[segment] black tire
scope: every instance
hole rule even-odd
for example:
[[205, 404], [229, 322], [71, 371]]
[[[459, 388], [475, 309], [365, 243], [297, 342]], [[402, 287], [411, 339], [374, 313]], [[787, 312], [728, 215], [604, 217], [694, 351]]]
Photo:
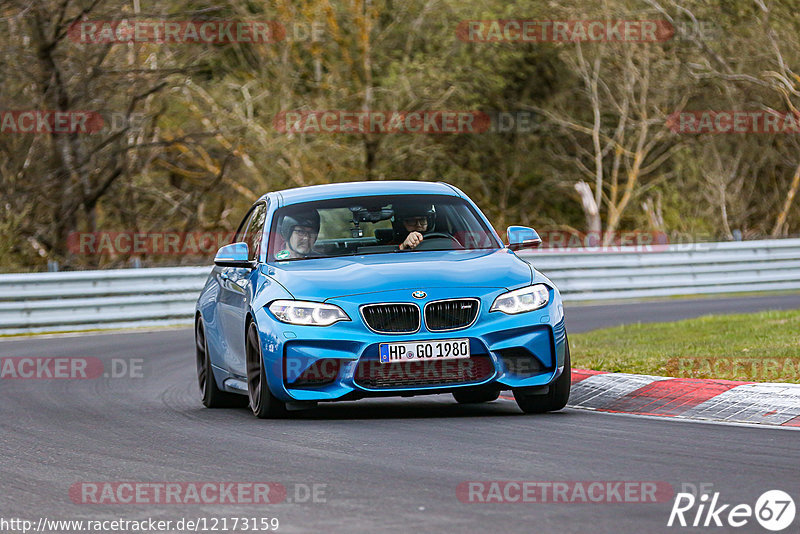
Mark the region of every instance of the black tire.
[[568, 340], [565, 340], [566, 346], [564, 368], [562, 373], [554, 383], [550, 384], [550, 388], [548, 393], [544, 395], [526, 395], [526, 390], [523, 388], [513, 390], [515, 400], [521, 410], [527, 414], [535, 414], [561, 410], [565, 407], [569, 399], [571, 383], [571, 370], [569, 345]]
[[200, 390], [202, 404], [208, 408], [240, 408], [245, 406], [247, 398], [242, 395], [226, 392], [218, 388], [213, 373], [207, 346], [202, 319], [198, 317], [196, 323], [195, 337], [196, 343], [196, 362], [198, 382]]
[[285, 403], [276, 398], [269, 389], [257, 328], [254, 322], [250, 322], [248, 326], [246, 340], [247, 380], [250, 407], [254, 415], [260, 419], [284, 417], [287, 413]]
[[500, 394], [500, 390], [490, 389], [460, 389], [452, 393], [456, 401], [460, 404], [473, 404], [490, 402], [498, 399]]

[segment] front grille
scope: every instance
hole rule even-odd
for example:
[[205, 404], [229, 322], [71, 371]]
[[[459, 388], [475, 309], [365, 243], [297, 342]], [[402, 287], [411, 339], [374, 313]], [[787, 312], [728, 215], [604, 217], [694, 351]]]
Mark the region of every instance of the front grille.
[[430, 302], [425, 307], [425, 320], [426, 326], [429, 331], [444, 331], [453, 330], [466, 327], [470, 325], [476, 320], [480, 305], [479, 299], [454, 299], [452, 300], [446, 300]]
[[382, 389], [403, 387], [449, 385], [474, 383], [483, 381], [489, 378], [494, 372], [494, 366], [488, 356], [473, 356], [469, 358], [444, 360], [406, 361], [399, 361], [386, 364], [382, 364], [376, 360], [366, 360], [359, 363], [354, 378], [355, 383], [363, 387], [373, 389]]
[[367, 326], [376, 333], [401, 334], [414, 333], [420, 328], [420, 312], [419, 307], [413, 304], [393, 303], [385, 304], [374, 304], [362, 306], [361, 311], [362, 316]]

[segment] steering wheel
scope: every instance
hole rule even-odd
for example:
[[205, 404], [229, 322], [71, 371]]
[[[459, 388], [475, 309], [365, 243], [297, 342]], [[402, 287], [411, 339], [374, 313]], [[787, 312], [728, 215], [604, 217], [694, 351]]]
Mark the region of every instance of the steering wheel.
[[464, 249], [464, 247], [454, 236], [440, 232], [432, 232], [427, 234], [423, 234], [423, 241], [418, 246], [410, 250], [429, 250], [437, 248], [434, 244], [426, 245], [434, 240], [441, 239], [450, 239], [455, 245], [455, 247], [444, 250]]

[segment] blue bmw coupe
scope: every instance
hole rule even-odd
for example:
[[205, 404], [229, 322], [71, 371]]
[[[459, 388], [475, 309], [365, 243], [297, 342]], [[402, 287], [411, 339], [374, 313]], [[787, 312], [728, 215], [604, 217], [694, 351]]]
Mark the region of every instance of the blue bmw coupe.
[[232, 242], [218, 250], [214, 267], [197, 302], [195, 326], [197, 374], [203, 403], [207, 408], [249, 405], [257, 418], [280, 417], [290, 411], [314, 407], [318, 402], [380, 397], [451, 393], [458, 403], [481, 403], [496, 400], [502, 390], [511, 390], [519, 407], [527, 414], [561, 410], [568, 401], [571, 377], [569, 349], [560, 294], [552, 282], [515, 254], [516, 249], [539, 246], [541, 240], [532, 228], [509, 226], [507, 247], [475, 204], [462, 191], [445, 183], [382, 181], [320, 185], [268, 193], [258, 200], [244, 217]]

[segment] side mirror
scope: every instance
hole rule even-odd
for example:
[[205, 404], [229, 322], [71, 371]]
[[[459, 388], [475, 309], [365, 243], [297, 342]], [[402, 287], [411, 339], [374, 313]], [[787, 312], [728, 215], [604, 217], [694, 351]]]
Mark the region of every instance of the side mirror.
[[507, 227], [508, 245], [509, 250], [519, 250], [525, 248], [535, 248], [541, 245], [542, 241], [537, 232], [532, 228], [520, 226], [511, 226]]
[[252, 268], [254, 263], [249, 260], [249, 252], [247, 243], [243, 242], [237, 242], [221, 247], [218, 251], [213, 262], [218, 266], [227, 267]]

